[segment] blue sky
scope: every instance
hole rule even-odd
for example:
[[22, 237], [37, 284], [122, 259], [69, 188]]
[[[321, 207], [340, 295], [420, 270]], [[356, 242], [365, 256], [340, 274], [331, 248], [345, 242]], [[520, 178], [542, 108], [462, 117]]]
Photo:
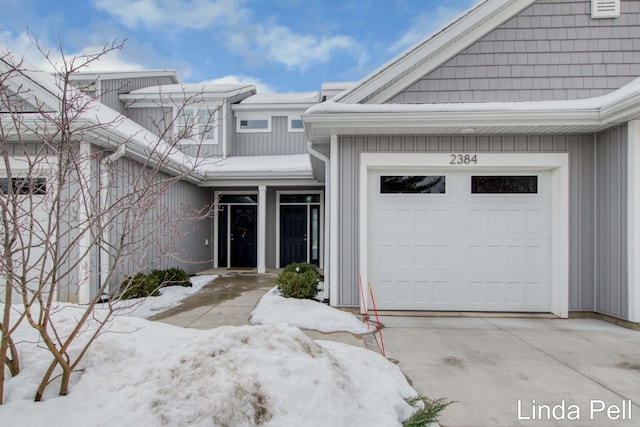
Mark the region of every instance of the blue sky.
[[115, 39], [126, 39], [125, 48], [104, 58], [89, 71], [173, 69], [177, 71], [184, 82], [247, 82], [259, 84], [259, 91], [298, 92], [319, 90], [322, 82], [356, 81], [370, 73], [475, 4], [476, 0], [102, 0], [0, 0], [0, 44], [42, 67], [46, 64], [31, 45], [27, 33], [55, 56], [60, 41], [67, 55], [94, 52]]

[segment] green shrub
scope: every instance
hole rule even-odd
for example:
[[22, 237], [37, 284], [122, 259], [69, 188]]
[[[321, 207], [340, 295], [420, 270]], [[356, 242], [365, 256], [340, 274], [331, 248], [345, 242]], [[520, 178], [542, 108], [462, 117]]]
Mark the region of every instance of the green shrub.
[[[437, 422], [441, 412], [454, 402], [442, 398], [434, 400], [430, 400], [416, 395], [416, 397], [405, 399], [409, 405], [417, 409], [408, 419], [403, 422], [403, 427], [427, 427]], [[421, 401], [425, 406], [420, 407]]]
[[126, 299], [139, 298], [149, 296], [157, 296], [161, 294], [153, 284], [154, 283], [149, 283], [147, 276], [143, 273], [138, 273], [133, 276], [126, 277], [119, 286], [119, 299]]
[[287, 298], [314, 299], [318, 291], [318, 284], [320, 276], [318, 268], [314, 265], [306, 263], [300, 263], [298, 264], [292, 264], [286, 267], [282, 273], [277, 277], [276, 282], [278, 289], [282, 295]]
[[177, 268], [170, 268], [165, 270], [154, 270], [148, 275], [147, 280], [150, 282], [148, 286], [158, 289], [167, 286], [176, 286], [191, 287], [192, 285], [190, 281], [189, 276], [183, 269]]
[[316, 276], [316, 280], [320, 280], [320, 273], [318, 268], [316, 265], [304, 262], [302, 263], [295, 263], [287, 265], [283, 270], [283, 272], [311, 273]]
[[192, 286], [187, 273], [183, 270], [179, 268], [171, 268], [164, 270], [153, 270], [148, 276], [142, 273], [138, 273], [133, 276], [127, 276], [119, 286], [119, 298], [124, 299], [141, 298], [149, 296], [160, 296], [159, 288], [176, 285], [187, 287]]

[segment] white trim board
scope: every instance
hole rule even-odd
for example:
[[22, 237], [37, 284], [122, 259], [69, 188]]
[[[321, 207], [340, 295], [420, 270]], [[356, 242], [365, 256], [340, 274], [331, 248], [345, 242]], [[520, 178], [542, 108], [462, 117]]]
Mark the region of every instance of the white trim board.
[[[448, 170], [468, 170], [482, 172], [516, 172], [520, 169], [533, 170], [546, 170], [551, 171], [551, 298], [551, 312], [562, 318], [568, 318], [569, 295], [569, 153], [556, 153], [552, 154], [542, 153], [518, 154], [502, 153], [477, 153], [477, 165], [468, 165], [454, 166], [450, 165], [450, 153], [362, 153], [360, 157], [359, 184], [359, 210], [360, 214], [359, 237], [359, 269], [364, 284], [368, 283], [368, 175], [371, 170], [406, 168]], [[359, 308], [366, 310], [366, 300]]]

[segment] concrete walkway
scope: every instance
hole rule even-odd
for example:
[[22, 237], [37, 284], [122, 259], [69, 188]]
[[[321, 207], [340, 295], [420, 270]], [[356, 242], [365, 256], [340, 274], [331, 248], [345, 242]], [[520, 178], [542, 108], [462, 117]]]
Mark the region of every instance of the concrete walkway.
[[[149, 319], [177, 326], [196, 329], [211, 329], [222, 326], [240, 326], [250, 324], [250, 315], [262, 296], [275, 286], [276, 273], [269, 273], [262, 275], [251, 272], [233, 272], [223, 274], [217, 279], [204, 287], [200, 291], [186, 299], [177, 307], [154, 316]], [[377, 344], [371, 336], [354, 335], [346, 332], [326, 333], [308, 330], [302, 330], [310, 337], [315, 340], [332, 340], [364, 348], [368, 346], [375, 351], [379, 351]]]

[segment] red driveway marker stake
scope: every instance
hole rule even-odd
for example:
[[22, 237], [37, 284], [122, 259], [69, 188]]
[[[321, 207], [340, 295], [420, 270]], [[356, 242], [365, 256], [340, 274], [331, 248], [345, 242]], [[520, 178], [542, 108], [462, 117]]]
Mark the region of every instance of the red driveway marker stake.
[[365, 298], [365, 294], [363, 289], [361, 272], [360, 274], [359, 272], [359, 282], [361, 293], [362, 303], [363, 307], [365, 310], [364, 315], [366, 323], [368, 329], [370, 329], [370, 327], [368, 317], [368, 311], [366, 307]]
[[382, 353], [385, 358], [386, 358], [386, 356], [383, 339], [382, 334], [382, 329], [380, 324], [376, 306], [374, 297], [371, 285], [372, 284], [368, 283], [370, 293], [372, 300], [373, 307], [377, 322], [380, 339]]

